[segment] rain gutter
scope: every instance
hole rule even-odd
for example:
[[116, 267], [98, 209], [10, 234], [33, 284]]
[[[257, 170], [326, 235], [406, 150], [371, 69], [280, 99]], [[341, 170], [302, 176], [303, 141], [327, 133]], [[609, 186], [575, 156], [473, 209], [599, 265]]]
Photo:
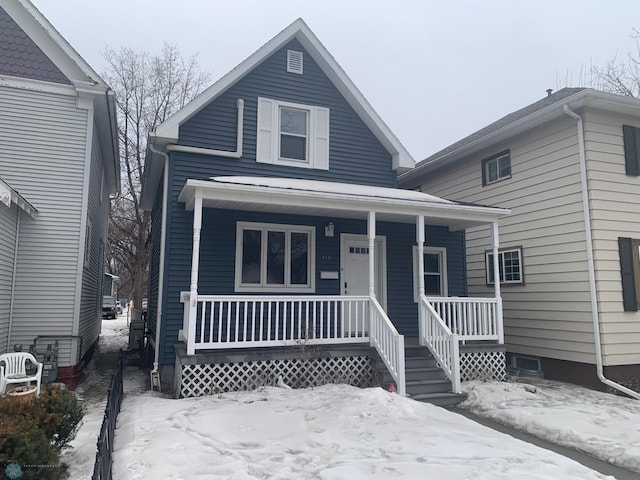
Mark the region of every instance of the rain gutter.
[[580, 161], [580, 166], [581, 186], [587, 249], [587, 254], [588, 268], [591, 302], [592, 318], [595, 344], [595, 353], [598, 379], [604, 384], [621, 392], [633, 398], [640, 399], [640, 394], [609, 379], [604, 376], [602, 358], [601, 336], [600, 332], [595, 274], [591, 224], [589, 204], [584, 133], [584, 128], [582, 117], [571, 110], [566, 103], [563, 108], [565, 113], [577, 121], [578, 142]]

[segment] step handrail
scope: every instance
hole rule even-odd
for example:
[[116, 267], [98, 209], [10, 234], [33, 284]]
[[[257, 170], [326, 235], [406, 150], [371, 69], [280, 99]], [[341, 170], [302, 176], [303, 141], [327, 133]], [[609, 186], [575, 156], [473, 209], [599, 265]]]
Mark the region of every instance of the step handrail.
[[459, 340], [459, 335], [454, 334], [439, 315], [425, 296], [421, 294], [420, 301], [420, 320], [420, 344], [428, 348], [452, 384], [452, 391], [455, 393], [461, 393]]

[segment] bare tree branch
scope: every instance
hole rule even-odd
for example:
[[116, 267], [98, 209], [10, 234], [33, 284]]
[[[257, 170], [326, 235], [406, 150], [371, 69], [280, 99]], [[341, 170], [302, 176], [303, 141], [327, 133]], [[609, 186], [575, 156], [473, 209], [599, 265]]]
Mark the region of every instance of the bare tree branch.
[[121, 194], [112, 200], [107, 259], [107, 270], [121, 277], [120, 291], [138, 306], [145, 295], [148, 279], [151, 214], [142, 210], [140, 204], [147, 136], [161, 123], [200, 93], [211, 80], [211, 74], [200, 69], [195, 55], [185, 60], [175, 45], [165, 43], [159, 55], [124, 47], [117, 51], [107, 47], [103, 53], [109, 69], [102, 75], [115, 92], [119, 127], [121, 167]]

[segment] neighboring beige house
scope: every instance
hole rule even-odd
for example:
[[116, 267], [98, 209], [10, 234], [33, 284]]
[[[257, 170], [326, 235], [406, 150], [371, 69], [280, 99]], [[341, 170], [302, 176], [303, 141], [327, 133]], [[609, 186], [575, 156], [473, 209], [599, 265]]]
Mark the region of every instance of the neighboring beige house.
[[110, 195], [119, 190], [119, 164], [114, 97], [108, 86], [28, 0], [0, 0], [0, 179], [0, 320], [0, 354], [21, 347], [25, 352], [31, 347], [42, 350], [50, 346], [57, 354], [57, 366], [57, 378], [73, 386], [101, 331], [102, 288]]
[[[412, 171], [400, 176], [398, 183], [402, 188], [422, 190], [446, 199], [511, 209], [512, 215], [500, 219], [500, 270], [504, 311], [504, 324], [509, 366], [524, 370], [534, 370], [548, 377], [595, 385], [610, 384], [608, 378], [616, 382], [624, 382], [640, 374], [640, 266], [638, 251], [640, 240], [640, 169], [638, 155], [640, 147], [640, 100], [581, 88], [565, 88], [501, 119], [424, 160]], [[492, 291], [493, 276], [488, 264], [492, 254], [485, 249], [491, 232], [488, 227], [477, 227], [466, 232], [469, 294], [486, 295]]]

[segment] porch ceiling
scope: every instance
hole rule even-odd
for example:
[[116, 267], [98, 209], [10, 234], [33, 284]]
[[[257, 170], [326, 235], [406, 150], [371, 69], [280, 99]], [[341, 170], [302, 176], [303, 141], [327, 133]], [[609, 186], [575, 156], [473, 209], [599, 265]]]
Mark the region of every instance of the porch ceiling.
[[208, 180], [187, 179], [177, 201], [184, 202], [186, 210], [193, 210], [196, 196], [202, 197], [203, 208], [214, 208], [263, 212], [308, 215], [341, 218], [366, 219], [369, 211], [375, 211], [377, 220], [415, 224], [417, 216], [424, 216], [426, 224], [446, 226], [453, 231], [494, 222], [511, 212], [507, 209], [461, 204], [416, 191], [319, 181], [264, 177], [213, 177]]

